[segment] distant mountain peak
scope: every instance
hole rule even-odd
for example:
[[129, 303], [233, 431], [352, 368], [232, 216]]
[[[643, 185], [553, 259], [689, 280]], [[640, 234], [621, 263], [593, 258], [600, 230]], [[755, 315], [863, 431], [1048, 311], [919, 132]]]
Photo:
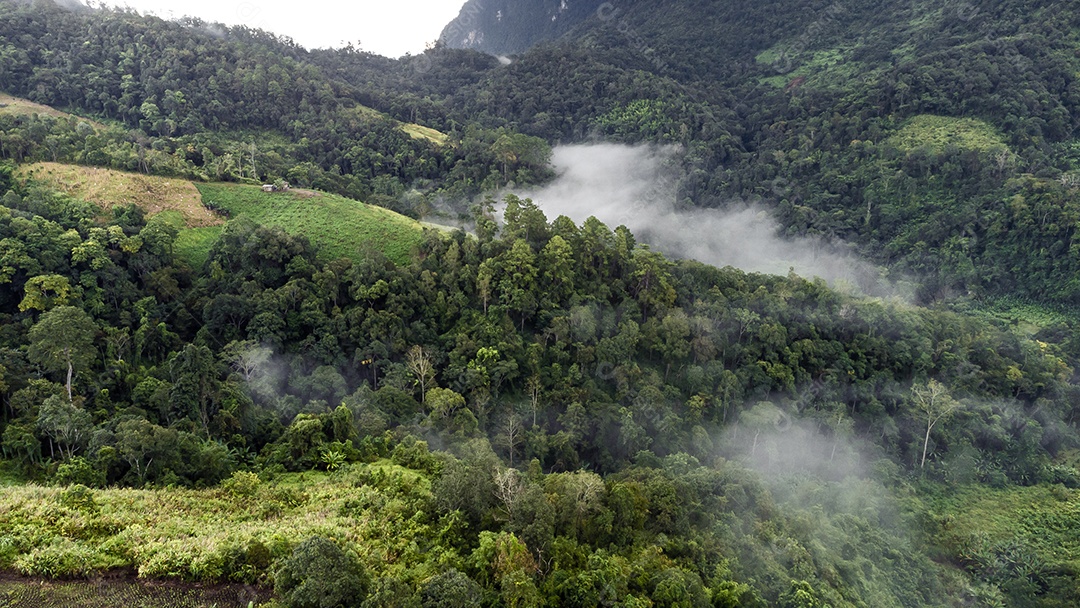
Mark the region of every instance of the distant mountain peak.
[[468, 0], [457, 18], [444, 29], [440, 38], [448, 47], [473, 49], [497, 55], [505, 55], [524, 52], [536, 44], [558, 38], [594, 14], [604, 2], [600, 0]]

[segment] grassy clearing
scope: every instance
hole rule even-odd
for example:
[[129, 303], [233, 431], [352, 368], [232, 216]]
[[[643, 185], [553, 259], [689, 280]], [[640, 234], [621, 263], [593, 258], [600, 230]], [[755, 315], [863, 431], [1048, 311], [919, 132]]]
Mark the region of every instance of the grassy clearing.
[[367, 106], [358, 104], [346, 111], [345, 115], [354, 119], [367, 122], [390, 119], [387, 115]]
[[961, 305], [956, 308], [958, 312], [1011, 326], [1022, 333], [1032, 337], [1045, 328], [1080, 320], [1076, 311], [1063, 307], [1057, 307], [1014, 296], [1006, 296], [975, 302], [969, 305]]
[[179, 230], [174, 252], [197, 269], [204, 264], [224, 222], [222, 218], [204, 207], [204, 199], [230, 211], [232, 216], [247, 215], [260, 224], [280, 226], [291, 234], [303, 234], [319, 246], [327, 258], [349, 257], [357, 260], [366, 246], [372, 245], [397, 264], [407, 263], [422, 234], [422, 224], [391, 211], [339, 196], [298, 189], [284, 193], [265, 193], [259, 187], [233, 184], [194, 184], [189, 181], [130, 173], [99, 168], [53, 163], [38, 163], [21, 167], [18, 172], [19, 178], [29, 178], [78, 199], [94, 203], [105, 209], [134, 203], [145, 211], [148, 217], [167, 222]]
[[20, 178], [31, 178], [52, 188], [78, 199], [97, 204], [103, 209], [134, 204], [142, 209], [149, 218], [164, 211], [175, 211], [180, 213], [186, 227], [199, 227], [219, 225], [223, 223], [222, 219], [204, 207], [200, 193], [192, 183], [184, 180], [117, 171], [109, 169], [43, 162], [21, 167], [17, 173]]
[[961, 150], [972, 150], [980, 152], [994, 152], [1008, 149], [1002, 136], [994, 127], [983, 121], [972, 118], [961, 118], [930, 115], [921, 115], [913, 118], [896, 133], [887, 142], [902, 151], [906, 152], [921, 148], [925, 148], [935, 154], [943, 153], [947, 147], [952, 146]]
[[352, 464], [332, 474], [313, 472], [283, 475], [272, 482], [260, 481], [251, 473], [240, 473], [217, 489], [123, 489], [89, 490], [81, 486], [58, 488], [29, 485], [7, 488], [0, 495], [0, 570], [15, 571], [22, 575], [55, 578], [92, 576], [106, 572], [131, 570], [141, 578], [210, 583], [266, 584], [275, 564], [304, 539], [315, 534], [353, 546], [372, 575], [388, 574], [408, 580], [430, 575], [440, 557], [421, 550], [437, 533], [436, 522], [429, 522], [421, 514], [430, 498], [430, 481], [425, 475], [384, 460], [370, 464]]
[[993, 316], [1027, 329], [1033, 334], [1044, 328], [1074, 320], [1076, 316], [1064, 313], [1047, 306], [1017, 298], [1007, 297], [997, 299], [991, 303], [986, 310]]
[[51, 107], [33, 102], [22, 98], [14, 97], [4, 93], [0, 93], [0, 114], [17, 115], [35, 115], [50, 116], [56, 118], [76, 118], [98, 129], [104, 129], [104, 125], [98, 122], [63, 112]]
[[259, 187], [230, 184], [198, 184], [203, 199], [229, 211], [232, 217], [247, 215], [259, 224], [280, 227], [290, 234], [303, 234], [320, 247], [324, 256], [332, 259], [343, 257], [358, 259], [367, 246], [374, 246], [395, 263], [404, 264], [409, 261], [413, 249], [420, 241], [423, 229], [420, 223], [388, 210], [335, 195], [299, 190], [281, 193], [265, 193]]
[[416, 139], [429, 141], [439, 146], [443, 146], [449, 144], [449, 136], [437, 130], [417, 124], [408, 123], [401, 125], [400, 129], [407, 134]]
[[822, 90], [843, 90], [851, 82], [857, 79], [863, 79], [879, 74], [882, 70], [861, 62], [851, 60], [852, 47], [838, 47], [816, 51], [811, 54], [803, 53], [795, 53], [779, 45], [762, 52], [756, 56], [756, 63], [782, 70], [784, 73], [760, 78], [760, 82], [776, 88], [786, 88], [799, 78], [805, 79], [804, 86]]
[[207, 227], [181, 229], [174, 244], [174, 253], [182, 259], [188, 262], [193, 269], [199, 269], [206, 263], [213, 245], [219, 237], [222, 231], [222, 226], [211, 226]]
[[981, 485], [964, 487], [937, 502], [937, 511], [946, 517], [947, 524], [942, 536], [955, 547], [966, 548], [970, 551], [987, 551], [987, 547], [1019, 547], [1021, 551], [1031, 555], [1047, 568], [1080, 572], [1080, 546], [1077, 542], [1077, 532], [1080, 528], [1080, 491], [1068, 490], [1061, 486], [1012, 487], [996, 489]]
[[[439, 146], [447, 145], [449, 141], [449, 136], [435, 129], [412, 123], [402, 123], [398, 125], [398, 129], [416, 139], [427, 141]], [[344, 114], [356, 123], [362, 124], [383, 121], [397, 122], [385, 114], [369, 107], [361, 105], [357, 105]]]

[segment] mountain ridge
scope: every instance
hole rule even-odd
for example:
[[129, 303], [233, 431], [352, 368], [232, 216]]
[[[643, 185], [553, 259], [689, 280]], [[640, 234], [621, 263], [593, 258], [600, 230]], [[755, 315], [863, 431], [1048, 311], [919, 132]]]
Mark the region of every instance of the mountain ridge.
[[462, 8], [460, 14], [445, 27], [438, 39], [451, 48], [476, 50], [496, 55], [512, 55], [521, 53], [540, 43], [553, 41], [574, 28], [606, 4], [600, 0], [540, 0], [532, 2], [522, 2], [515, 0], [468, 0]]

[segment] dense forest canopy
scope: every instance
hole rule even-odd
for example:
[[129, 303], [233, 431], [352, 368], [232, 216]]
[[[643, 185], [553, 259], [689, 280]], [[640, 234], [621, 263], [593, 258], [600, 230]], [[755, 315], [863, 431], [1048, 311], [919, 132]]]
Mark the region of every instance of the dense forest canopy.
[[[658, 141], [682, 144], [689, 152], [682, 191], [688, 204], [714, 207], [759, 198], [773, 206], [791, 234], [820, 234], [857, 243], [884, 264], [925, 276], [925, 301], [951, 294], [1018, 295], [1044, 302], [1075, 304], [1074, 284], [1057, 278], [1076, 274], [1072, 255], [1076, 160], [1074, 150], [1080, 90], [1076, 81], [1076, 5], [1056, 2], [764, 2], [756, 4], [640, 1], [615, 4], [580, 19], [576, 30], [519, 56], [507, 69], [495, 70], [454, 98], [455, 104], [490, 124], [503, 124], [552, 140], [582, 139], [597, 134], [629, 142]], [[495, 8], [470, 5], [472, 21], [481, 24]]]
[[[1069, 3], [779, 2], [627, 2], [608, 15], [587, 12], [510, 61], [440, 45], [418, 56], [393, 61], [354, 49], [310, 51], [266, 32], [103, 9], [70, 11], [48, 2], [0, 2], [0, 123], [0, 483], [14, 483], [0, 503], [0, 571], [75, 577], [125, 567], [146, 576], [273, 585], [283, 604], [361, 606], [1070, 606], [1080, 602], [1078, 433], [1076, 204], [1076, 15]], [[844, 239], [890, 272], [918, 277], [916, 300], [872, 298], [799, 275], [765, 275], [664, 257], [623, 227], [547, 215], [532, 201], [496, 191], [550, 181], [552, 146], [596, 139], [677, 149], [677, 206], [721, 208], [751, 202], [775, 214], [785, 234]], [[241, 215], [226, 218], [199, 265], [176, 253], [187, 227], [137, 204], [98, 204], [67, 194], [28, 166], [43, 161], [183, 178], [209, 193], [290, 182], [422, 216], [437, 209], [467, 217], [471, 231], [417, 230], [408, 254], [389, 261], [377, 245], [337, 258], [318, 239]], [[155, 500], [201, 520], [163, 525], [154, 537], [136, 513]], [[1011, 302], [1032, 314], [1008, 322], [997, 312]], [[296, 206], [321, 204], [312, 190]]]

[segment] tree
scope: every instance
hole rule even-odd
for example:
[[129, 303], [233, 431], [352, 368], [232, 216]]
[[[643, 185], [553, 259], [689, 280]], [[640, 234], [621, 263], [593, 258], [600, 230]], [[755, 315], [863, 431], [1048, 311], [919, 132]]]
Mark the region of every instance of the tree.
[[539, 248], [548, 237], [549, 230], [546, 216], [538, 206], [530, 199], [523, 200], [512, 194], [508, 194], [504, 199], [506, 205], [503, 216], [504, 220], [503, 239], [523, 239], [532, 246]]
[[657, 608], [665, 607], [674, 608], [708, 608], [711, 604], [709, 596], [697, 575], [680, 568], [668, 568], [658, 573], [653, 577], [654, 589], [651, 598]]
[[494, 218], [494, 207], [495, 201], [489, 197], [482, 202], [474, 206], [472, 210], [475, 223], [477, 236], [481, 244], [488, 243], [493, 240], [498, 230], [498, 226]]
[[51, 371], [58, 372], [66, 371], [66, 389], [69, 402], [72, 401], [72, 384], [76, 369], [88, 365], [95, 355], [93, 343], [97, 328], [90, 316], [81, 309], [71, 306], [59, 306], [43, 314], [38, 322], [30, 329], [29, 336], [31, 343], [28, 353], [30, 360]]
[[789, 589], [781, 595], [778, 605], [782, 608], [820, 608], [824, 605], [820, 600], [818, 595], [810, 583], [804, 580], [796, 581], [792, 579]]
[[300, 543], [275, 574], [275, 591], [289, 608], [349, 608], [360, 605], [368, 594], [369, 578], [363, 566], [354, 554], [344, 551], [335, 543], [325, 538], [313, 536]]
[[260, 369], [270, 362], [274, 352], [269, 347], [263, 346], [252, 340], [230, 342], [222, 349], [219, 355], [223, 361], [229, 364], [231, 369], [238, 373], [245, 382], [250, 383], [255, 379]]
[[469, 608], [479, 605], [482, 597], [482, 591], [479, 585], [468, 576], [453, 568], [433, 577], [424, 584], [421, 590], [422, 608]]
[[427, 392], [427, 386], [434, 381], [435, 374], [433, 361], [429, 353], [420, 345], [413, 345], [406, 354], [406, 365], [408, 370], [413, 377], [415, 384], [419, 385], [422, 399], [421, 401], [422, 405], [426, 405]]
[[425, 402], [431, 405], [431, 415], [435, 417], [448, 419], [452, 418], [457, 411], [465, 407], [466, 403], [465, 398], [458, 393], [450, 389], [436, 387], [429, 390], [425, 396]]
[[39, 430], [60, 446], [61, 454], [64, 454], [64, 447], [67, 446], [67, 457], [72, 458], [76, 452], [84, 446], [93, 428], [93, 421], [90, 414], [70, 401], [65, 401], [59, 394], [46, 399], [39, 409], [37, 424]]
[[537, 287], [537, 280], [539, 272], [536, 266], [536, 257], [531, 248], [523, 239], [517, 239], [513, 244], [510, 251], [502, 257], [501, 262], [502, 275], [498, 284], [501, 302], [511, 311], [516, 312], [520, 315], [520, 323], [523, 331], [525, 320], [536, 310], [537, 302], [535, 295]]
[[37, 437], [31, 424], [11, 423], [6, 426], [0, 440], [0, 447], [5, 459], [9, 459], [14, 462], [21, 462], [25, 469], [36, 465], [41, 458], [41, 444]]
[[175, 431], [155, 425], [144, 419], [132, 419], [120, 423], [116, 430], [118, 455], [131, 467], [140, 482], [145, 483], [148, 479], [150, 467], [156, 460], [160, 469], [177, 459], [176, 452], [179, 434]]
[[940, 421], [954, 413], [960, 404], [954, 400], [945, 386], [936, 380], [930, 379], [926, 385], [913, 386], [911, 392], [916, 405], [925, 417], [926, 421], [926, 429], [920, 467], [924, 468], [927, 457], [930, 435], [933, 429]]
[[25, 295], [19, 306], [20, 312], [34, 309], [45, 311], [55, 305], [66, 305], [71, 291], [71, 286], [67, 277], [61, 275], [50, 274], [36, 276], [29, 279], [24, 287]]
[[656, 347], [665, 361], [665, 382], [669, 374], [672, 363], [684, 359], [690, 352], [690, 325], [688, 317], [682, 309], [676, 309], [663, 317], [661, 322], [658, 340]]
[[530, 410], [532, 414], [532, 426], [536, 428], [537, 422], [537, 416], [540, 409], [540, 399], [543, 387], [541, 379], [538, 374], [534, 374], [526, 380], [526, 388], [530, 403]]
[[494, 262], [490, 259], [486, 259], [480, 265], [477, 272], [477, 291], [482, 303], [484, 315], [488, 314], [489, 303], [491, 296], [491, 289], [495, 271]]
[[520, 472], [513, 468], [497, 469], [493, 474], [495, 496], [502, 505], [506, 512], [506, 517], [509, 521], [514, 519], [517, 505], [524, 495], [526, 488], [525, 483], [521, 476]]
[[547, 143], [542, 139], [517, 133], [505, 132], [491, 145], [491, 151], [501, 163], [504, 180], [510, 181], [510, 168], [522, 167], [532, 169], [539, 169], [545, 167], [551, 158], [551, 150]]
[[748, 426], [754, 433], [751, 451], [751, 456], [755, 456], [760, 435], [763, 431], [767, 432], [778, 428], [786, 418], [786, 414], [771, 402], [767, 401], [760, 401], [751, 408], [740, 413], [739, 418], [740, 423]]
[[673, 305], [676, 298], [676, 293], [669, 270], [672, 264], [660, 254], [650, 251], [647, 247], [643, 246], [633, 252], [633, 260], [635, 268], [632, 274], [634, 285], [633, 289], [641, 307], [643, 321], [648, 319], [650, 309], [655, 312], [663, 310]]
[[499, 431], [493, 440], [494, 444], [507, 450], [510, 467], [514, 466], [515, 454], [522, 443], [524, 436], [524, 426], [518, 414], [512, 410], [507, 415], [499, 426]]
[[539, 257], [543, 290], [541, 295], [543, 309], [557, 309], [574, 294], [574, 268], [573, 251], [570, 245], [559, 235], [554, 235], [542, 249]]
[[209, 424], [216, 405], [216, 392], [219, 384], [217, 374], [217, 362], [211, 350], [205, 346], [189, 344], [170, 359], [170, 368], [173, 378], [172, 398], [182, 405], [201, 423], [204, 433], [209, 434]]

